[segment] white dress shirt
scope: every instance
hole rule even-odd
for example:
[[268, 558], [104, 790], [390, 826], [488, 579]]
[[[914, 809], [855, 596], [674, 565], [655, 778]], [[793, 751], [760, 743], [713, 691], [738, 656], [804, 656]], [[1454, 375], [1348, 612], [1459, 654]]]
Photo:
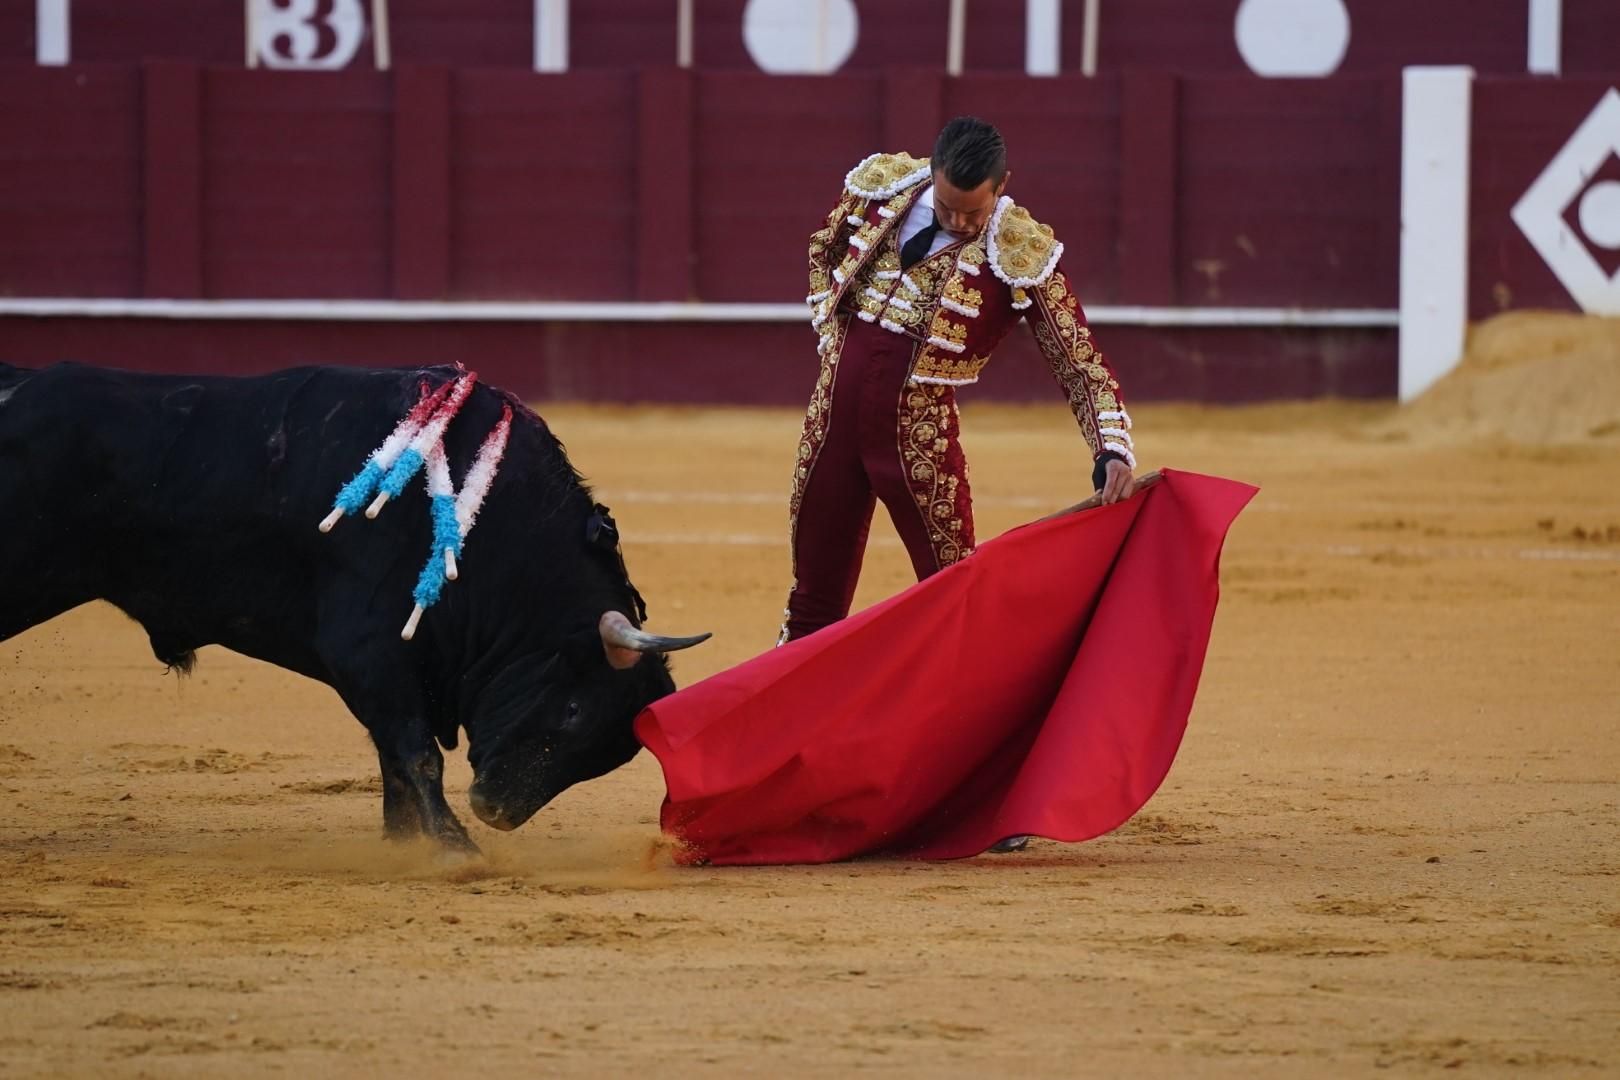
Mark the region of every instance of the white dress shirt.
[[[908, 241], [932, 222], [934, 217], [934, 188], [931, 183], [914, 204], [901, 224], [899, 234], [900, 244], [902, 248]], [[925, 258], [935, 254], [952, 244], [957, 243], [959, 239], [941, 226], [935, 234]]]

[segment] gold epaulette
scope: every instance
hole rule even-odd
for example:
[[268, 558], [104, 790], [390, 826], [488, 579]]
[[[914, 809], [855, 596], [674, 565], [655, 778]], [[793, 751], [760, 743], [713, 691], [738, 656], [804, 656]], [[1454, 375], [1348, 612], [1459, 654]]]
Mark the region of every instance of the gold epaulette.
[[846, 176], [845, 188], [849, 193], [868, 200], [880, 201], [892, 198], [899, 193], [927, 179], [930, 174], [929, 159], [917, 159], [903, 152], [895, 154], [874, 154], [861, 161]]
[[[1009, 197], [1001, 196], [987, 231], [988, 261], [995, 276], [1016, 291], [1044, 284], [1052, 274], [1063, 251], [1063, 245], [1056, 241], [1051, 227], [1035, 221], [1025, 209], [1016, 205]], [[1018, 303], [1015, 291], [1014, 308], [1028, 305]]]

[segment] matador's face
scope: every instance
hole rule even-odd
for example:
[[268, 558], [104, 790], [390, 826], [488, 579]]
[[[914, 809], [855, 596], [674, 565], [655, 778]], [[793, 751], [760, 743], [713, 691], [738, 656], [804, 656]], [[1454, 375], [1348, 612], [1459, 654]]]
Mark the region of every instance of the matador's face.
[[947, 232], [958, 238], [967, 238], [978, 234], [988, 221], [1011, 173], [1005, 174], [999, 182], [987, 179], [976, 188], [966, 190], [953, 185], [942, 172], [935, 171], [933, 175], [935, 216], [941, 227]]

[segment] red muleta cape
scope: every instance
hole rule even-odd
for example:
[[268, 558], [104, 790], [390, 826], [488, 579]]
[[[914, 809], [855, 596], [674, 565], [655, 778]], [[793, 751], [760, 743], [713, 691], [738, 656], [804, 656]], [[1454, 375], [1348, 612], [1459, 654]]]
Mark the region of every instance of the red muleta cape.
[[982, 545], [972, 556], [880, 604], [662, 699], [637, 717], [636, 733], [662, 765], [668, 790], [661, 819], [683, 862], [724, 865], [825, 862], [878, 853], [924, 860], [974, 856], [1004, 837], [1026, 833], [1069, 842], [1089, 839], [1120, 826], [1147, 802], [1167, 774], [1183, 735], [1202, 667], [1218, 597], [1218, 560], [1227, 530], [1257, 488], [1224, 479], [1164, 469], [1162, 481], [1128, 500], [1023, 526]]

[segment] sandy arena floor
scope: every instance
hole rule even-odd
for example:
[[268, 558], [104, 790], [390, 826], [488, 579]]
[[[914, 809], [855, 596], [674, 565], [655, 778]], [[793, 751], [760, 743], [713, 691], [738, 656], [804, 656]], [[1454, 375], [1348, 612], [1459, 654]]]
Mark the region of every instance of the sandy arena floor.
[[[1137, 819], [1105, 839], [947, 864], [874, 863], [758, 870], [674, 869], [656, 843], [661, 780], [651, 757], [568, 794], [515, 834], [491, 833], [465, 811], [466, 762], [453, 756], [450, 796], [488, 856], [459, 868], [382, 841], [376, 762], [362, 730], [325, 687], [212, 648], [189, 681], [163, 675], [137, 627], [103, 604], [79, 610], [0, 647], [0, 1076], [437, 1075], [843, 1073], [1215, 1076], [1413, 1075], [1457, 1067], [1465, 1074], [1563, 1077], [1620, 1074], [1620, 446], [1612, 431], [1558, 447], [1433, 440], [1385, 407], [1327, 404], [1224, 411], [1144, 407], [1136, 412], [1144, 462], [1228, 475], [1263, 485], [1227, 544], [1222, 606], [1191, 730], [1166, 785]], [[750, 656], [773, 641], [787, 582], [783, 495], [799, 417], [786, 412], [574, 408], [543, 409], [622, 524], [630, 567], [662, 632], [715, 631], [715, 640], [675, 664], [683, 684]], [[1055, 397], [1048, 407], [964, 409], [983, 538], [1078, 499], [1086, 471], [1072, 423]], [[909, 583], [901, 549], [881, 517], [859, 604]]]

